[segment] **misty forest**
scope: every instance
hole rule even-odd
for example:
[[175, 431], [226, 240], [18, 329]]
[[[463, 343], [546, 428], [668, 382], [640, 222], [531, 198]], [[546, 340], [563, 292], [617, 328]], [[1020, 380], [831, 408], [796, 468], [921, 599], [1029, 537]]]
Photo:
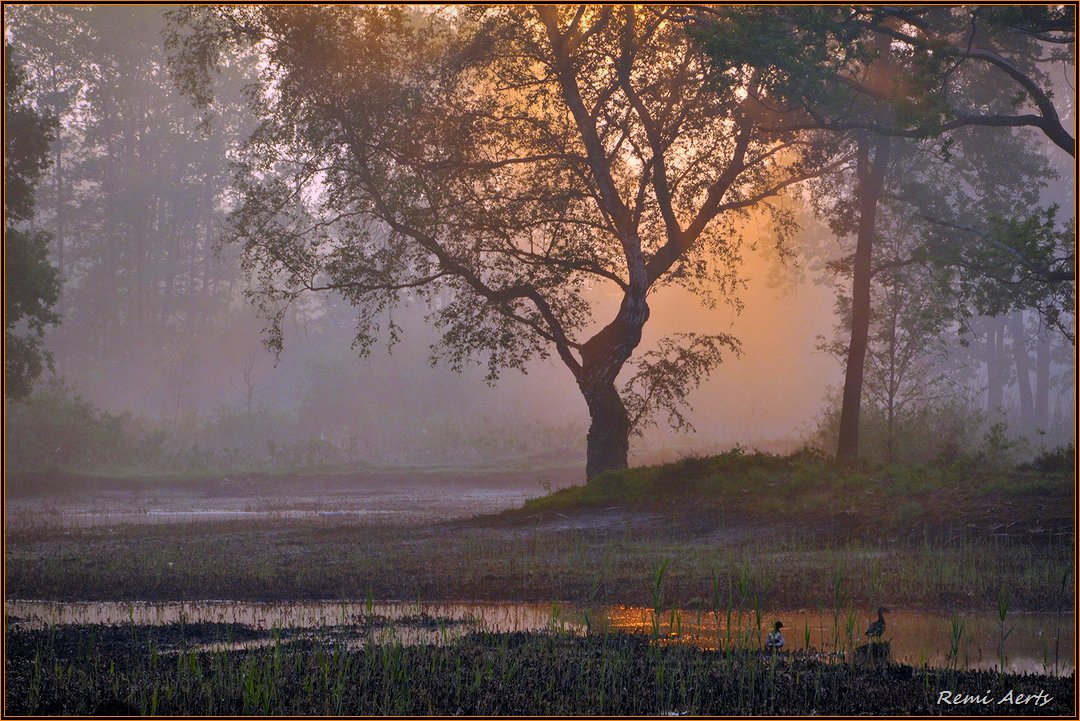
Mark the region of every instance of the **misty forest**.
[[179, 5], [4, 5], [4, 713], [37, 715], [546, 715], [1075, 714], [1075, 6]]

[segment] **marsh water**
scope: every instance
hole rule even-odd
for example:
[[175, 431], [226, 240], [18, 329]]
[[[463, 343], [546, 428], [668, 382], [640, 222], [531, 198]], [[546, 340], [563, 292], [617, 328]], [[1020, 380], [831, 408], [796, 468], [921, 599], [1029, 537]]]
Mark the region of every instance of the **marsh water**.
[[101, 492], [81, 497], [61, 496], [12, 499], [6, 518], [7, 523], [18, 528], [82, 528], [107, 526], [248, 520], [355, 520], [367, 523], [413, 523], [469, 517], [477, 514], [492, 513], [521, 505], [526, 499], [540, 494], [539, 486], [507, 488], [473, 487], [448, 492], [443, 487], [416, 485], [401, 490], [384, 489], [328, 491], [265, 497], [249, 494], [222, 497], [205, 493], [137, 493]]
[[[243, 626], [264, 631], [279, 630], [302, 636], [338, 628], [350, 644], [397, 642], [406, 643], [440, 643], [472, 631], [498, 632], [556, 630], [575, 633], [605, 630], [655, 634], [666, 643], [689, 643], [708, 649], [723, 647], [759, 647], [775, 619], [784, 622], [785, 650], [813, 652], [824, 655], [847, 654], [866, 641], [863, 632], [872, 618], [866, 614], [828, 610], [771, 610], [763, 614], [704, 610], [664, 610], [658, 619], [651, 608], [628, 606], [591, 607], [553, 603], [495, 603], [333, 602], [253, 603], [228, 601], [144, 602], [68, 602], [9, 600], [5, 606], [8, 623], [31, 628], [53, 625], [152, 625], [213, 623]], [[886, 639], [891, 643], [892, 659], [917, 666], [956, 666], [962, 669], [994, 669], [1000, 665], [999, 647], [1004, 653], [1006, 670], [1016, 673], [1069, 674], [1074, 668], [1074, 623], [1071, 614], [1008, 614], [1003, 625], [996, 616], [978, 615], [955, 616], [946, 613], [896, 609], [887, 615]], [[269, 636], [263, 641], [237, 642], [246, 646], [274, 642]], [[954, 656], [949, 657], [954, 635], [959, 637]]]

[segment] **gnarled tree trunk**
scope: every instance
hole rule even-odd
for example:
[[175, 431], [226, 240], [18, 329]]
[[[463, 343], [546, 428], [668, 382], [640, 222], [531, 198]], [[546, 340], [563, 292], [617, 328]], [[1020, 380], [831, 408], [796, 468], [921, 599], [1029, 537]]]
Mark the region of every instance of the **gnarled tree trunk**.
[[633, 425], [615, 383], [617, 376], [641, 340], [642, 329], [649, 316], [649, 309], [645, 300], [644, 286], [628, 290], [614, 320], [581, 346], [581, 366], [576, 372], [577, 382], [589, 409], [591, 423], [587, 438], [587, 479], [609, 470], [628, 467], [629, 436]]
[[590, 387], [582, 385], [581, 389], [589, 409], [591, 422], [587, 437], [587, 462], [586, 471], [587, 477], [591, 478], [607, 470], [627, 468], [628, 464], [629, 436], [631, 426], [628, 414], [613, 382], [605, 385]]

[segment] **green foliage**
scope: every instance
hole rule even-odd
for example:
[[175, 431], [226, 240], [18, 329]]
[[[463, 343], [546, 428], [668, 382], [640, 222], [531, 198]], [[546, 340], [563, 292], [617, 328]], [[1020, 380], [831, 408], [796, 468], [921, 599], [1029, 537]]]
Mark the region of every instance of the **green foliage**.
[[1076, 462], [1074, 445], [1070, 443], [1050, 450], [1041, 450], [1027, 466], [1043, 473], [1065, 473], [1072, 472], [1075, 468]]
[[1072, 322], [1075, 312], [1075, 218], [1058, 219], [1058, 205], [1040, 209], [1015, 209], [1011, 215], [990, 214], [985, 221], [970, 225], [942, 223], [928, 229], [927, 246], [932, 261], [942, 266], [956, 269], [954, 281], [959, 302], [969, 314], [1000, 316], [1016, 310], [1035, 309], [1045, 324], [1058, 329], [1069, 339], [1074, 340]]
[[[721, 88], [738, 75], [732, 69], [753, 69], [757, 75], [752, 97], [761, 102], [755, 110], [776, 126], [823, 127], [841, 121], [865, 121], [875, 114], [875, 102], [850, 79], [864, 76], [866, 69], [881, 55], [871, 34], [854, 21], [848, 8], [800, 6], [730, 6], [710, 9], [708, 13], [696, 13], [687, 30], [710, 60], [714, 71], [710, 78], [712, 87]], [[913, 112], [920, 105], [916, 95], [897, 92], [894, 97]]]
[[666, 412], [669, 426], [676, 430], [693, 431], [693, 426], [684, 415], [684, 409], [688, 408], [687, 396], [706, 377], [721, 364], [723, 351], [729, 351], [737, 357], [742, 354], [738, 339], [726, 334], [709, 335], [693, 333], [679, 333], [661, 339], [656, 350], [646, 351], [635, 364], [636, 372], [620, 391], [631, 421], [632, 433], [643, 436], [645, 428], [657, 426], [656, 416]]
[[[891, 423], [886, 408], [876, 403], [872, 395], [864, 402], [860, 415], [860, 455], [866, 460], [879, 463], [889, 460], [899, 463], [932, 464], [948, 464], [966, 457], [973, 457], [980, 449], [981, 434], [986, 422], [984, 415], [959, 398], [944, 398], [907, 406], [895, 413]], [[833, 398], [821, 415], [810, 440], [814, 447], [829, 452], [835, 449], [839, 426], [840, 406], [838, 398]]]
[[[1034, 126], [1070, 154], [1072, 142], [1051, 102], [1049, 70], [1054, 60], [1069, 60], [1075, 39], [1071, 21], [1073, 12], [1054, 9], [990, 9], [983, 7], [803, 7], [771, 6], [751, 9], [741, 7], [693, 13], [691, 29], [720, 70], [747, 65], [760, 71], [762, 88], [770, 104], [786, 111], [807, 111], [814, 123], [840, 129], [869, 128], [917, 137], [932, 137], [963, 124]], [[861, 72], [875, 64], [888, 66], [884, 74]], [[1035, 106], [1038, 114], [1021, 114], [1022, 106]]]
[[107, 467], [154, 465], [164, 457], [164, 436], [159, 433], [147, 433], [127, 414], [116, 415], [101, 411], [74, 393], [72, 389], [60, 381], [55, 380], [39, 387], [22, 402], [6, 402], [5, 434], [6, 448], [5, 463], [8, 471], [29, 472], [68, 470], [85, 471]]
[[1064, 40], [1075, 31], [1075, 6], [1066, 4], [1060, 5], [1029, 5], [1017, 6], [1011, 5], [985, 6], [979, 8], [978, 15], [997, 28]]
[[42, 344], [46, 327], [60, 322], [53, 308], [59, 299], [60, 285], [56, 268], [49, 262], [48, 247], [50, 236], [44, 232], [28, 230], [23, 226], [34, 217], [34, 190], [49, 164], [48, 149], [56, 131], [57, 121], [54, 117], [35, 108], [27, 100], [30, 91], [23, 68], [14, 61], [12, 45], [5, 43], [4, 180], [5, 227], [4, 232], [5, 384], [6, 398], [24, 398], [51, 359]]
[[49, 145], [55, 136], [58, 121], [55, 117], [34, 107], [27, 101], [32, 91], [22, 66], [14, 57], [14, 46], [5, 42], [4, 77], [5, 106], [4, 155], [4, 197], [6, 221], [10, 223], [30, 220], [34, 214], [34, 190], [49, 166]]
[[49, 261], [48, 248], [49, 236], [42, 232], [32, 233], [9, 227], [4, 234], [5, 356], [5, 390], [7, 398], [16, 399], [23, 398], [30, 393], [34, 383], [46, 367], [51, 367], [52, 356], [43, 348], [43, 337], [47, 326], [59, 324], [60, 316], [52, 310], [59, 298], [60, 286], [56, 269]]
[[980, 460], [992, 467], [1004, 467], [1013, 465], [1016, 461], [1018, 455], [1026, 450], [1028, 446], [1026, 440], [1009, 437], [1008, 426], [1003, 420], [991, 424], [984, 435], [982, 444], [978, 451]]

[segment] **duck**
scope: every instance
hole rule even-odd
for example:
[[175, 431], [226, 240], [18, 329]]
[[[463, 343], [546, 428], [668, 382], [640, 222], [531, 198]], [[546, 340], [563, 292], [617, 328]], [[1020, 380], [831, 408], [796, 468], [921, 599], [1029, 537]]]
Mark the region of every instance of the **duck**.
[[869, 625], [865, 635], [872, 639], [876, 637], [880, 638], [882, 637], [886, 627], [886, 623], [883, 614], [890, 611], [888, 608], [880, 607], [877, 609], [878, 615], [878, 619]]
[[769, 650], [778, 650], [784, 646], [784, 639], [780, 630], [784, 627], [781, 621], [776, 621], [773, 628], [773, 631], [767, 634], [765, 646]]

